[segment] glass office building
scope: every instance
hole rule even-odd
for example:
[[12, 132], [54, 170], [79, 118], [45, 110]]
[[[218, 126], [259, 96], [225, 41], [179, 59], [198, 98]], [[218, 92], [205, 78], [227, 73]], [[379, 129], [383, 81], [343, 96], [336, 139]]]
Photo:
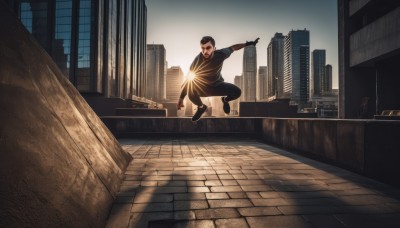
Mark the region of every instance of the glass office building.
[[284, 61], [284, 44], [285, 36], [281, 33], [275, 33], [274, 37], [272, 37], [267, 49], [268, 72], [267, 75], [267, 88], [265, 92], [267, 93], [267, 97], [275, 96], [278, 98], [282, 98], [283, 92], [283, 83]]
[[257, 54], [255, 46], [248, 46], [244, 48], [243, 57], [243, 83], [242, 94], [243, 101], [251, 102], [252, 101], [256, 101], [256, 93], [257, 83], [256, 79], [257, 73]]
[[312, 51], [312, 59], [311, 78], [310, 89], [310, 97], [311, 99], [314, 95], [321, 96], [323, 92], [324, 88], [323, 83], [325, 80], [326, 74], [325, 76], [326, 56], [326, 50], [319, 50], [317, 49]]
[[284, 61], [283, 84], [283, 89], [284, 97], [291, 99], [291, 104], [298, 105], [299, 109], [306, 107], [308, 102], [309, 94], [309, 31], [305, 29], [306, 30], [293, 30], [285, 37], [284, 46]]
[[9, 1], [23, 24], [39, 43], [52, 57], [61, 70], [65, 74], [81, 93], [88, 94], [99, 94], [105, 97], [115, 97], [125, 99], [131, 99], [132, 95], [143, 96], [145, 91], [146, 59], [146, 36], [147, 10], [144, 0], [19, 0]]

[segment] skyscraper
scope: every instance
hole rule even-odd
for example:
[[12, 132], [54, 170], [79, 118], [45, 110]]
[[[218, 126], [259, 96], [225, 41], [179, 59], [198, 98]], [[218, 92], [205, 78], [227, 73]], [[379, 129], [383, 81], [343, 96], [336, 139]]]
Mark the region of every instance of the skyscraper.
[[115, 0], [106, 1], [102, 0], [97, 1], [91, 0], [15, 0], [12, 7], [15, 11], [28, 31], [33, 35], [38, 42], [49, 54], [64, 73], [80, 92], [87, 94], [95, 94], [105, 97], [114, 97], [131, 99], [133, 95], [143, 96], [145, 69], [145, 57], [147, 14], [147, 9], [144, 0], [119, 1]]
[[257, 94], [258, 100], [265, 100], [268, 98], [267, 89], [268, 83], [267, 85], [268, 71], [268, 67], [266, 66], [261, 66], [258, 68], [258, 72], [257, 89]]
[[284, 44], [285, 36], [282, 35], [282, 33], [275, 33], [274, 37], [271, 40], [268, 46], [268, 52], [267, 59], [268, 63], [267, 86], [266, 92], [268, 97], [276, 95], [278, 99], [283, 93], [283, 83], [284, 61]]
[[155, 101], [161, 101], [166, 99], [166, 71], [165, 73], [166, 65], [166, 51], [163, 44], [153, 44], [151, 45], [147, 45], [147, 83], [146, 88], [147, 90], [146, 97]]
[[177, 102], [179, 98], [181, 91], [181, 86], [184, 80], [184, 74], [180, 66], [173, 66], [173, 67], [167, 69], [166, 82], [167, 82], [166, 87], [166, 99], [170, 101], [171, 102]]
[[242, 96], [237, 99], [233, 101], [232, 102], [231, 109], [231, 113], [234, 115], [238, 115], [239, 113], [239, 104], [242, 99], [243, 101], [243, 98], [242, 98], [244, 94], [243, 93], [243, 78], [240, 74], [240, 76], [235, 76], [234, 80], [234, 84], [240, 88], [242, 89]]
[[325, 94], [331, 94], [332, 92], [332, 66], [329, 64], [328, 63], [325, 67], [325, 76], [322, 81], [322, 93]]
[[323, 83], [326, 79], [325, 80], [326, 51], [324, 50], [317, 50], [317, 49], [312, 52], [312, 60], [311, 77], [310, 90], [311, 88], [310, 95], [311, 97], [315, 95], [317, 96], [321, 96], [323, 91]]
[[309, 88], [309, 30], [293, 30], [285, 37], [284, 52], [284, 67], [283, 90], [284, 96], [291, 99], [291, 104], [299, 105], [299, 109], [305, 107], [308, 100]]
[[300, 48], [300, 77], [299, 82], [300, 86], [299, 91], [298, 105], [299, 109], [306, 107], [309, 100], [309, 64], [310, 66], [309, 55], [310, 51], [309, 49], [309, 45], [301, 45]]
[[248, 46], [244, 48], [243, 61], [243, 86], [242, 90], [243, 98], [244, 101], [256, 101], [256, 88], [257, 82], [256, 84], [257, 66], [257, 58], [256, 47], [254, 46]]
[[[208, 99], [210, 103], [211, 108], [212, 106], [212, 111], [211, 115], [217, 117], [221, 117], [226, 116], [226, 115], [223, 110], [223, 104], [221, 100], [221, 97], [217, 96], [213, 96], [215, 97], [209, 97]], [[231, 103], [232, 105], [232, 102]]]

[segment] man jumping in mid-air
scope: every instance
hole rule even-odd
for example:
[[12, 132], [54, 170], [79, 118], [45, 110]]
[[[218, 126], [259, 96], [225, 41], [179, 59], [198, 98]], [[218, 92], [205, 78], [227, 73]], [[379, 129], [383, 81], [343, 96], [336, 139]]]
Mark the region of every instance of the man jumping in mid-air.
[[200, 40], [201, 54], [197, 55], [190, 67], [190, 74], [194, 74], [193, 79], [185, 81], [177, 106], [178, 109], [184, 107], [183, 100], [187, 94], [192, 103], [198, 106], [196, 112], [192, 118], [192, 121], [198, 121], [201, 117], [203, 113], [207, 111], [207, 107], [199, 97], [216, 96], [222, 96], [221, 99], [223, 103], [223, 109], [226, 114], [230, 114], [230, 107], [229, 102], [240, 97], [242, 91], [238, 87], [230, 83], [226, 83], [222, 77], [221, 72], [223, 61], [229, 57], [233, 52], [250, 45], [257, 45], [259, 38], [254, 41], [234, 45], [227, 48], [216, 50], [215, 41], [211, 36], [205, 36]]

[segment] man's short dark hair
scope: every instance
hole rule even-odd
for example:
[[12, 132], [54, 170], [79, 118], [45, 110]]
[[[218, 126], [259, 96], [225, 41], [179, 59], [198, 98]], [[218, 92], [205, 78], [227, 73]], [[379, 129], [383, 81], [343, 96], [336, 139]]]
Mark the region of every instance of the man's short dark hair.
[[200, 43], [204, 45], [205, 44], [209, 42], [211, 42], [211, 43], [215, 48], [215, 40], [210, 36], [205, 36], [201, 39]]

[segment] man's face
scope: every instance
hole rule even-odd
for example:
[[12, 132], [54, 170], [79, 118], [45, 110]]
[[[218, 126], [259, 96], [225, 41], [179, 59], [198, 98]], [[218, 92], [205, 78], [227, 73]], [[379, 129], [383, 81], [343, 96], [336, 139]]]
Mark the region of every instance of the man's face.
[[215, 48], [211, 43], [211, 41], [210, 41], [205, 44], [201, 44], [201, 46], [202, 54], [205, 59], [210, 59], [208, 58], [212, 57], [214, 50], [215, 52]]

